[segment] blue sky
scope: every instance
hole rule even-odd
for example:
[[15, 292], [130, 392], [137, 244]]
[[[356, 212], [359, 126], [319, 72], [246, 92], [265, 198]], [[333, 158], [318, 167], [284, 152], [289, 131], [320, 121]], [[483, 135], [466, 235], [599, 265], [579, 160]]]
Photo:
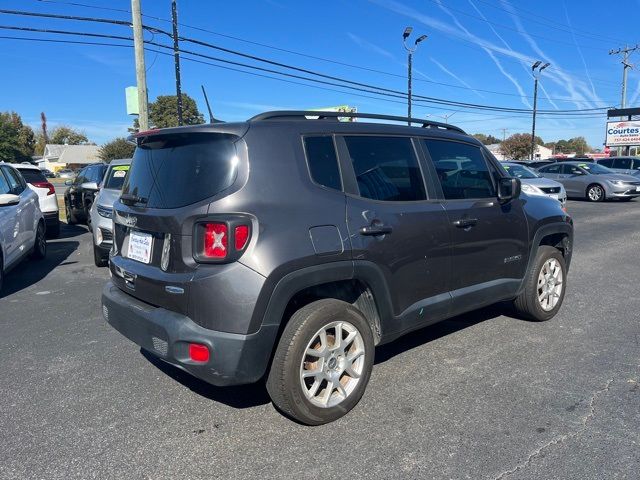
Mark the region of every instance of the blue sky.
[[[415, 35], [426, 34], [430, 37], [420, 45], [414, 59], [414, 94], [469, 103], [515, 108], [530, 108], [534, 88], [529, 66], [537, 59], [553, 63], [542, 75], [538, 107], [545, 110], [589, 109], [620, 105], [621, 57], [609, 55], [608, 50], [635, 43], [640, 0], [632, 0], [609, 9], [603, 1], [587, 0], [370, 0], [306, 2], [281, 0], [228, 1], [178, 0], [181, 35], [311, 70], [393, 90], [406, 90], [406, 57], [401, 36], [406, 25], [413, 25]], [[125, 134], [132, 119], [126, 115], [124, 88], [135, 84], [133, 48], [33, 42], [0, 38], [2, 64], [0, 110], [16, 110], [31, 126], [38, 127], [40, 111], [46, 111], [50, 127], [63, 123], [83, 130], [97, 144]], [[376, 98], [372, 95], [326, 85], [307, 86], [240, 72], [183, 59], [182, 64], [183, 91], [194, 97], [203, 113], [206, 109], [199, 85], [206, 86], [216, 118], [239, 121], [264, 110], [313, 108], [346, 104], [357, 107], [359, 111], [406, 115], [405, 101], [395, 97]], [[415, 104], [413, 116], [444, 120], [444, 116], [471, 133], [480, 132], [500, 137], [506, 133], [530, 132], [531, 116], [465, 109], [451, 106]], [[130, 20], [128, 0], [0, 0], [0, 8]], [[546, 141], [584, 135], [593, 147], [602, 147], [605, 117], [583, 118], [566, 115], [538, 119], [537, 133]], [[130, 36], [128, 27], [0, 14], [0, 25], [42, 28]], [[176, 93], [172, 56], [146, 52], [150, 101], [162, 94]], [[142, 0], [143, 14], [162, 19], [170, 19], [170, 0]], [[629, 73], [628, 105], [640, 105], [640, 74], [634, 70]], [[182, 48], [244, 63], [261, 64], [201, 46], [182, 44]], [[78, 40], [83, 38], [2, 30], [0, 36]], [[146, 17], [143, 23], [170, 30], [170, 23]], [[169, 44], [165, 36], [146, 34], [146, 39]], [[640, 50], [631, 59], [640, 65]]]

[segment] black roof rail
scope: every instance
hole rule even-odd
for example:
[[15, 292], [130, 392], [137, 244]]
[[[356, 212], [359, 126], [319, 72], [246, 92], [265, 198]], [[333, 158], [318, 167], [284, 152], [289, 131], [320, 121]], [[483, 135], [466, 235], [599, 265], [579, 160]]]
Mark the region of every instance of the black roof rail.
[[259, 114], [249, 119], [250, 122], [277, 119], [303, 119], [307, 117], [315, 117], [322, 119], [357, 118], [385, 120], [401, 122], [409, 122], [421, 124], [423, 128], [435, 128], [448, 130], [466, 134], [466, 132], [460, 128], [452, 125], [423, 119], [378, 114], [347, 112], [340, 112], [292, 110], [293, 111], [272, 111]]

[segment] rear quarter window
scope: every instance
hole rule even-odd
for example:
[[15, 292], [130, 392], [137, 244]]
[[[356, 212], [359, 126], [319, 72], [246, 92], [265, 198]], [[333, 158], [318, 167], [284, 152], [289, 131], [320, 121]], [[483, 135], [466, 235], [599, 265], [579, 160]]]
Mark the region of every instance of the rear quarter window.
[[130, 169], [123, 186], [123, 193], [140, 198], [140, 203], [149, 208], [169, 209], [190, 205], [213, 196], [232, 185], [237, 175], [238, 159], [234, 143], [236, 136], [224, 134], [203, 132], [152, 136], [144, 143], [136, 148]]

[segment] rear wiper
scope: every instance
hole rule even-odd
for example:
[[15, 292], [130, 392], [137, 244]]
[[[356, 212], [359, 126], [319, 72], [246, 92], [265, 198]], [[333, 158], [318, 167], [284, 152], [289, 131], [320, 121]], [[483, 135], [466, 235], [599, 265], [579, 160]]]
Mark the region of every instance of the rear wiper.
[[122, 194], [120, 198], [121, 202], [127, 205], [141, 204], [145, 204], [149, 201], [148, 200], [147, 198], [140, 197], [136, 195], [130, 194]]

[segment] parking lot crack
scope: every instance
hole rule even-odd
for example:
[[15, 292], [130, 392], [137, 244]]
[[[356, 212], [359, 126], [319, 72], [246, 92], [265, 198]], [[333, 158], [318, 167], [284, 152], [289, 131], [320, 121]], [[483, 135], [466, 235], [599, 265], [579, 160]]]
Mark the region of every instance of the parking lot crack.
[[549, 449], [570, 439], [577, 437], [585, 431], [595, 415], [596, 411], [596, 402], [599, 396], [609, 391], [613, 382], [613, 378], [608, 380], [605, 386], [601, 389], [593, 393], [589, 400], [587, 414], [581, 420], [581, 427], [576, 431], [560, 435], [555, 437], [533, 451], [527, 457], [523, 462], [508, 470], [506, 470], [497, 475], [491, 480], [501, 480], [525, 468], [532, 463], [533, 460]]

